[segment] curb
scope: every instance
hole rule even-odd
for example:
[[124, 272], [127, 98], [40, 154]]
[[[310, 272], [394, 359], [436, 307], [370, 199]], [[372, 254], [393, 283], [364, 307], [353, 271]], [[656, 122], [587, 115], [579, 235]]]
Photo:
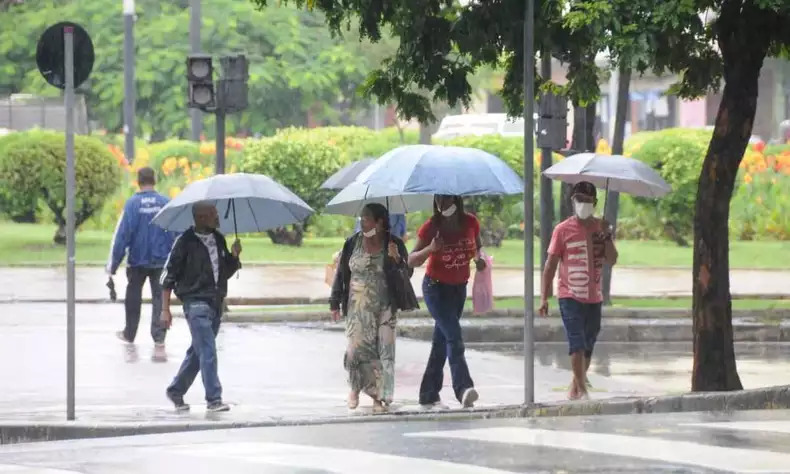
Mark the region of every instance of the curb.
[[456, 409], [437, 412], [412, 411], [383, 415], [363, 415], [317, 419], [313, 418], [303, 418], [287, 420], [272, 420], [257, 422], [241, 422], [170, 423], [148, 424], [143, 423], [125, 424], [69, 422], [29, 423], [0, 422], [0, 445], [7, 444], [87, 438], [117, 437], [150, 434], [228, 429], [285, 426], [301, 426], [379, 422], [416, 421], [460, 421], [507, 418], [554, 417], [645, 414], [709, 411], [718, 412], [790, 408], [790, 385], [729, 392], [704, 392], [670, 396], [622, 398], [598, 401], [578, 401], [473, 409]]

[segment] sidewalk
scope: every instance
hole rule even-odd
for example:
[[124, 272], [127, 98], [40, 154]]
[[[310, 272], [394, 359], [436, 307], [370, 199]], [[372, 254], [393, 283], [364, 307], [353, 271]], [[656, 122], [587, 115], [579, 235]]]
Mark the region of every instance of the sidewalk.
[[[243, 299], [255, 304], [290, 304], [326, 301], [330, 291], [324, 280], [324, 268], [307, 266], [251, 266], [244, 269], [229, 282], [229, 298]], [[0, 267], [0, 302], [59, 302], [65, 300], [65, 268], [34, 268]], [[619, 268], [613, 273], [612, 292], [614, 297], [657, 297], [690, 295], [692, 289], [690, 269], [657, 269]], [[732, 270], [730, 274], [732, 295], [737, 296], [760, 295], [775, 297], [790, 296], [790, 271], [752, 270]], [[77, 272], [76, 298], [82, 302], [99, 302], [108, 300], [107, 277], [102, 268], [92, 267], [78, 267]], [[523, 270], [494, 268], [494, 294], [499, 297], [523, 296]], [[125, 271], [120, 270], [114, 279], [119, 299], [123, 298], [126, 285]], [[416, 293], [421, 296], [421, 283], [424, 273], [424, 269], [417, 269], [412, 280]], [[540, 274], [535, 272], [535, 293], [539, 294]], [[144, 292], [145, 297], [151, 297], [147, 287]]]
[[[220, 371], [226, 401], [234, 406], [232, 411], [221, 415], [221, 421], [242, 423], [344, 417], [350, 414], [345, 405], [347, 390], [342, 362], [345, 340], [343, 333], [303, 329], [281, 325], [249, 325], [228, 323], [223, 326], [218, 339]], [[144, 317], [134, 350], [115, 339], [114, 332], [123, 322], [123, 305], [78, 305], [77, 312], [76, 410], [79, 422], [128, 424], [151, 423], [201, 423], [214, 420], [205, 413], [202, 387], [199, 378], [185, 399], [193, 406], [190, 414], [177, 415], [164, 397], [164, 389], [176, 372], [189, 341], [188, 331], [183, 320], [177, 319], [168, 337], [168, 363], [154, 363], [150, 360], [152, 345], [147, 329], [149, 307], [144, 309]], [[11, 362], [0, 365], [0, 379], [14, 382], [6, 385], [0, 398], [0, 417], [6, 423], [41, 423], [65, 420], [65, 319], [63, 306], [54, 304], [0, 304], [0, 359]], [[523, 400], [523, 363], [522, 358], [467, 349], [468, 361], [480, 395], [479, 408], [520, 404]], [[399, 339], [397, 343], [395, 412], [417, 410], [417, 392], [429, 350], [426, 342]], [[539, 403], [564, 400], [570, 372], [553, 366], [535, 364], [535, 398]], [[595, 399], [629, 396], [663, 394], [662, 389], [596, 373], [593, 378]], [[459, 408], [452, 394], [448, 369], [442, 394], [444, 403], [450, 408]], [[358, 413], [369, 413], [370, 401], [363, 397]]]

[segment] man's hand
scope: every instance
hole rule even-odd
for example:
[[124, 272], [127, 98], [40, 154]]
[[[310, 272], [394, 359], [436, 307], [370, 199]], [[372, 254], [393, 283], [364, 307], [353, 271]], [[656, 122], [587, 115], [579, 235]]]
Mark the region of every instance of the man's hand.
[[162, 309], [161, 316], [161, 320], [162, 326], [166, 329], [170, 329], [170, 328], [172, 324], [172, 314], [169, 308], [168, 309], [167, 307]]
[[546, 317], [548, 316], [548, 312], [549, 306], [548, 301], [546, 298], [542, 298], [541, 301], [540, 305], [538, 309], [538, 314], [542, 317]]
[[240, 254], [242, 251], [242, 247], [239, 239], [236, 239], [233, 244], [231, 248], [231, 252], [234, 257], [238, 258]]
[[390, 241], [388, 245], [388, 256], [397, 262], [400, 262], [401, 257], [397, 246], [394, 242]]
[[340, 319], [340, 311], [338, 310], [332, 310], [332, 319], [334, 322], [338, 322]]

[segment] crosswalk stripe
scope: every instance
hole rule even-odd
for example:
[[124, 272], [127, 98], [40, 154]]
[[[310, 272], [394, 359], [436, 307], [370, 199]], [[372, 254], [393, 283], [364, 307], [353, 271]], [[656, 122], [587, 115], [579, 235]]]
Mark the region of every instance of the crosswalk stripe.
[[721, 429], [744, 431], [768, 432], [790, 434], [790, 421], [740, 421], [738, 422], [721, 422], [699, 423], [690, 423], [682, 424], [681, 426]]
[[264, 442], [241, 442], [198, 445], [180, 445], [166, 448], [167, 452], [190, 456], [202, 456], [237, 460], [249, 462], [306, 469], [313, 469], [342, 474], [358, 474], [362, 472], [375, 472], [379, 474], [437, 474], [511, 474], [513, 472], [483, 467], [422, 458], [415, 458], [356, 450]]
[[455, 439], [556, 448], [581, 451], [604, 455], [614, 455], [679, 464], [693, 465], [731, 472], [765, 473], [790, 472], [790, 455], [771, 451], [713, 446], [693, 442], [668, 440], [652, 437], [641, 437], [574, 431], [560, 431], [511, 427], [496, 427], [492, 428], [408, 433], [403, 436], [420, 438]]

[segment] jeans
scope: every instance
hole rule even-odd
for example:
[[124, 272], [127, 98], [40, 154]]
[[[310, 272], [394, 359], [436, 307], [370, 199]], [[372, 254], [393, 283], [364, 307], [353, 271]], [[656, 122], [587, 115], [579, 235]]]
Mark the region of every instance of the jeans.
[[423, 282], [423, 294], [425, 303], [435, 322], [431, 350], [420, 388], [419, 402], [424, 405], [436, 403], [440, 400], [439, 394], [442, 388], [445, 360], [449, 360], [453, 389], [456, 397], [460, 402], [465, 391], [474, 386], [464, 354], [465, 350], [460, 323], [467, 294], [467, 285], [450, 285], [441, 283], [426, 277]]
[[125, 302], [125, 310], [126, 322], [123, 334], [127, 341], [134, 342], [139, 326], [141, 315], [142, 294], [143, 286], [148, 278], [152, 298], [151, 335], [155, 343], [165, 343], [166, 330], [161, 323], [162, 295], [162, 290], [159, 279], [163, 268], [143, 267], [127, 267], [127, 282]]
[[569, 346], [569, 354], [583, 351], [588, 359], [591, 357], [600, 330], [602, 314], [601, 303], [583, 303], [570, 298], [559, 298], [559, 306]]
[[198, 371], [201, 372], [203, 384], [205, 389], [205, 399], [209, 404], [222, 401], [222, 388], [218, 376], [218, 363], [215, 340], [219, 330], [221, 318], [221, 310], [205, 302], [195, 301], [184, 304], [184, 310], [192, 339], [192, 346], [187, 350], [185, 358], [177, 374], [168, 388], [167, 393], [174, 396], [183, 397], [189, 389], [197, 375]]

